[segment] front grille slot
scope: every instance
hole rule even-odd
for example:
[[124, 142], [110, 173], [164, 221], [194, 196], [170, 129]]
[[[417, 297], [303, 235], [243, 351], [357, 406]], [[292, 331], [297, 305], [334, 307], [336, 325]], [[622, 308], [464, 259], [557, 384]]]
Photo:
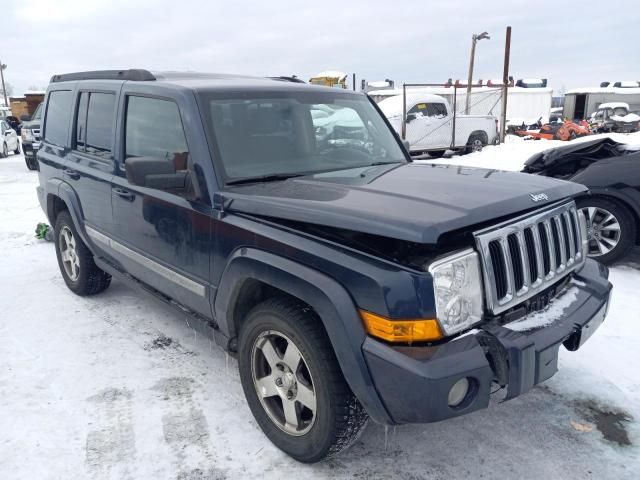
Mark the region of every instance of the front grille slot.
[[526, 245], [528, 261], [528, 266], [531, 280], [534, 282], [538, 279], [539, 272], [538, 271], [538, 257], [535, 244], [534, 236], [533, 232], [531, 228], [525, 228], [524, 232], [524, 236]]
[[492, 314], [497, 314], [510, 308], [550, 286], [583, 263], [584, 259], [581, 248], [583, 233], [577, 220], [576, 204], [572, 202], [560, 206], [475, 233], [475, 237], [481, 254], [485, 277], [485, 289], [488, 309]]
[[509, 252], [514, 275], [514, 289], [516, 292], [521, 290], [524, 285], [524, 270], [522, 258], [520, 250], [520, 243], [517, 236], [514, 234], [510, 234], [507, 238], [508, 240]]
[[508, 292], [507, 269], [504, 255], [499, 241], [494, 241], [489, 243], [489, 249], [491, 257], [491, 261], [495, 280], [496, 292], [498, 298], [504, 298]]
[[542, 222], [537, 225], [541, 242], [542, 257], [543, 263], [543, 275], [546, 276], [551, 272], [551, 253], [549, 241], [546, 228]]

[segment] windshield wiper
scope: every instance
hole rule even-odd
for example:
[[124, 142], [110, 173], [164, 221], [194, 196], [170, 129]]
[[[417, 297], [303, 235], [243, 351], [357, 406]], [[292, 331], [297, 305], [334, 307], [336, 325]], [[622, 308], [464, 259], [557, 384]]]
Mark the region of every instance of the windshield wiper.
[[293, 173], [289, 174], [271, 174], [259, 176], [242, 178], [228, 181], [227, 180], [226, 185], [236, 185], [252, 183], [273, 182], [277, 181], [281, 181], [296, 177], [304, 176], [306, 174], [298, 173]]
[[380, 161], [371, 163], [365, 166], [369, 167], [372, 166], [386, 165], [395, 164], [406, 163], [406, 162], [399, 160], [395, 161]]

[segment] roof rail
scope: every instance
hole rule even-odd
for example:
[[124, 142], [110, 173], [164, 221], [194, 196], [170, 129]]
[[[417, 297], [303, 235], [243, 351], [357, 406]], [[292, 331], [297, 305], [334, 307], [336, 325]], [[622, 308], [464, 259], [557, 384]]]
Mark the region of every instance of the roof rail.
[[106, 70], [79, 72], [53, 75], [50, 80], [51, 83], [81, 80], [121, 80], [144, 81], [153, 81], [157, 79], [152, 73], [144, 69], [129, 69], [127, 70]]

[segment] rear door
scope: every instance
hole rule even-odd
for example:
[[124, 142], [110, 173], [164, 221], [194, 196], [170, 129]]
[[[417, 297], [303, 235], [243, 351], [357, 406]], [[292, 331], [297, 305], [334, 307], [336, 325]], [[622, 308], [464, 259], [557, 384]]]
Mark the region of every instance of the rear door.
[[111, 235], [114, 230], [111, 201], [111, 179], [115, 169], [114, 150], [117, 103], [121, 82], [97, 83], [87, 83], [83, 82], [75, 95], [72, 135], [72, 149], [69, 155], [64, 173], [65, 177], [78, 193], [80, 197], [85, 226], [104, 234]]
[[[202, 127], [198, 117], [184, 113], [197, 111], [192, 93], [193, 104], [186, 108], [184, 94], [169, 89], [160, 96], [151, 96], [141, 87], [131, 86], [129, 90], [125, 87], [121, 101], [119, 166], [112, 180], [112, 197], [114, 216], [117, 226], [112, 247], [117, 258], [130, 274], [170, 297], [204, 315], [211, 316], [209, 284], [211, 209], [202, 169], [198, 162], [210, 161], [209, 156], [191, 145], [207, 143], [187, 140], [185, 119], [195, 124], [190, 133], [197, 135], [196, 130]], [[166, 169], [142, 186], [134, 185], [127, 180], [126, 168], [127, 160], [141, 157], [155, 159], [170, 165], [172, 182], [167, 182]]]

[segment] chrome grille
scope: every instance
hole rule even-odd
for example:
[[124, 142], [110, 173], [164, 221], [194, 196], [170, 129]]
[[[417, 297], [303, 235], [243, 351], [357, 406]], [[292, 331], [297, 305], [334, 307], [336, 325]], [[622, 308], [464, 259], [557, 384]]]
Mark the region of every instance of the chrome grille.
[[498, 314], [518, 304], [543, 290], [574, 270], [584, 262], [586, 245], [585, 221], [577, 211], [574, 201], [547, 210], [522, 217], [474, 233], [483, 265], [485, 289], [488, 310], [494, 314]]

